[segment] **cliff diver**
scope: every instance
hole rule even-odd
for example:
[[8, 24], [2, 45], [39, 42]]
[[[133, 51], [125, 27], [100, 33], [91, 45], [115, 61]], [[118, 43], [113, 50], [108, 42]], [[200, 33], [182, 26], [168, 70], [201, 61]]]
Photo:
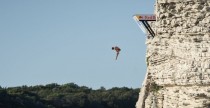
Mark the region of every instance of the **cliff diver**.
[[112, 47], [113, 48], [111, 49], [116, 51], [116, 60], [117, 60], [119, 53], [121, 50], [118, 46]]

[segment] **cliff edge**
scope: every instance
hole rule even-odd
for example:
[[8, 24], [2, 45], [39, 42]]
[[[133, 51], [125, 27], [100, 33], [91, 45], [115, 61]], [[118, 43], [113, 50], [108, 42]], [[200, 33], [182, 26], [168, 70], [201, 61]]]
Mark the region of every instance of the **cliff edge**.
[[141, 90], [138, 102], [136, 104], [136, 108], [210, 108], [210, 0], [156, 0], [156, 8], [155, 13], [157, 17], [157, 21], [152, 26], [156, 34], [154, 38], [150, 38], [146, 40], [147, 48], [146, 56], [147, 70], [146, 76]]

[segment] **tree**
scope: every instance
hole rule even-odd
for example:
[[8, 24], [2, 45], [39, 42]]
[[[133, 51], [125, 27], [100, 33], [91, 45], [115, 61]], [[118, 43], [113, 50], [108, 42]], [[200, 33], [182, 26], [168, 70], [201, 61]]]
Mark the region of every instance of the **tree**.
[[44, 86], [43, 85], [31, 86], [30, 87], [26, 86], [16, 87], [4, 88], [4, 89], [0, 87], [0, 108], [54, 108], [135, 108], [135, 104], [137, 100], [138, 96], [139, 89], [135, 89], [124, 87], [120, 88], [118, 87], [114, 87], [110, 89], [105, 89], [107, 88], [102, 87], [96, 90], [94, 90], [85, 86], [78, 86], [77, 84], [73, 83], [68, 83], [63, 85], [59, 85], [55, 83], [51, 83]]

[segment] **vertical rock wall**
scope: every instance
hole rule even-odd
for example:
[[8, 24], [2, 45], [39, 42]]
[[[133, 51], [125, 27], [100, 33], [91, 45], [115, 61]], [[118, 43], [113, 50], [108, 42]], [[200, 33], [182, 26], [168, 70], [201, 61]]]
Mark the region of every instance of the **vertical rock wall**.
[[[152, 40], [151, 38], [146, 40], [147, 48], [146, 60], [147, 66], [147, 75], [143, 85], [144, 89], [142, 94], [145, 95], [141, 97], [137, 103], [137, 108], [210, 108], [210, 0], [157, 0], [157, 9], [156, 13], [157, 17], [157, 21], [153, 27], [156, 31], [156, 35]], [[144, 103], [140, 105], [140, 99]]]

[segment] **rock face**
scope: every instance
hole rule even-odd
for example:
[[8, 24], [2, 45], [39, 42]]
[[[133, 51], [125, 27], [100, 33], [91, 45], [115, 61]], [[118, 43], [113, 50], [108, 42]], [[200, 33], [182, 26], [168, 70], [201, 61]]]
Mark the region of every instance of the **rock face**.
[[147, 72], [136, 107], [139, 108], [210, 108], [210, 0], [157, 0], [156, 9], [157, 21], [152, 26], [156, 33], [156, 35], [154, 38], [150, 38], [146, 40], [147, 48], [146, 60], [147, 66]]

